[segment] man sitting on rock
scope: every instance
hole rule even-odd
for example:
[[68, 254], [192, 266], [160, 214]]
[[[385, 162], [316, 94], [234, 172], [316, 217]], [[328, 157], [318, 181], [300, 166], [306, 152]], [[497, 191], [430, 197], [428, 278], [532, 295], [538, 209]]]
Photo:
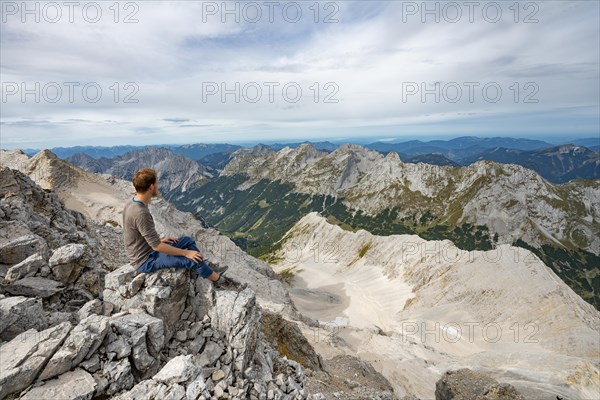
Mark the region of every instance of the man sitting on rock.
[[132, 180], [136, 193], [132, 200], [125, 204], [123, 212], [123, 225], [124, 243], [127, 256], [131, 263], [139, 272], [150, 273], [162, 268], [184, 268], [193, 270], [201, 276], [215, 282], [218, 287], [236, 285], [232, 280], [224, 276], [224, 272], [228, 267], [217, 269], [215, 265], [211, 268], [207, 263], [204, 256], [199, 250], [194, 240], [190, 236], [160, 238], [155, 229], [154, 221], [148, 207], [152, 197], [158, 196], [158, 178], [155, 170], [148, 168], [143, 168], [136, 172]]

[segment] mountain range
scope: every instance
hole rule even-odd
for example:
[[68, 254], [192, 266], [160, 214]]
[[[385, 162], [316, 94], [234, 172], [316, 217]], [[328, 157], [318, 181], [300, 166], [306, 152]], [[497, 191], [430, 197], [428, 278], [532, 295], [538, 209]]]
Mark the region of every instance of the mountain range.
[[155, 169], [161, 175], [161, 184], [166, 191], [178, 190], [182, 192], [201, 185], [212, 176], [203, 166], [194, 160], [180, 154], [175, 154], [171, 149], [163, 147], [150, 147], [146, 148], [133, 150], [111, 158], [102, 157], [95, 159], [83, 152], [75, 153], [65, 159], [71, 163], [91, 172], [109, 174], [130, 181], [137, 170], [146, 167]]
[[582, 146], [570, 145], [562, 145], [533, 150], [522, 150], [500, 147], [483, 151], [476, 155], [460, 159], [461, 165], [467, 165], [480, 160], [489, 160], [507, 164], [517, 164], [535, 171], [549, 181], [555, 183], [561, 183], [576, 179], [593, 179], [600, 178], [600, 153]]
[[578, 293], [597, 307], [600, 303], [596, 288], [600, 282], [597, 274], [600, 261], [600, 180], [574, 180], [564, 184], [554, 185], [532, 170], [513, 164], [502, 164], [491, 161], [479, 161], [464, 167], [458, 167], [405, 163], [393, 151], [386, 156], [358, 145], [343, 145], [330, 153], [318, 150], [309, 144], [296, 147], [258, 154], [250, 152], [237, 153], [228, 163], [221, 174], [200, 187], [173, 199], [180, 209], [193, 212], [231, 237], [239, 245], [255, 256], [266, 256], [277, 248], [280, 239], [303, 216], [312, 211], [319, 211], [331, 221], [349, 230], [365, 229], [374, 234], [385, 235], [405, 233], [417, 234], [426, 239], [449, 239], [461, 248], [469, 250], [489, 250], [500, 244], [514, 244], [531, 249]]
[[[575, 181], [562, 185], [551, 185], [533, 171], [482, 160], [467, 167], [441, 167], [424, 164], [403, 164], [394, 152], [385, 156], [357, 145], [342, 146], [329, 154], [304, 144], [294, 149], [237, 153], [219, 176], [186, 194], [212, 186], [224, 190], [213, 193], [213, 200], [222, 195], [222, 214], [256, 226], [247, 232], [250, 239], [266, 226], [277, 227], [277, 218], [288, 219], [293, 212], [301, 214], [271, 247], [265, 264], [234, 245], [233, 241], [158, 196], [149, 205], [161, 236], [191, 234], [213, 261], [229, 265], [232, 276], [250, 285], [244, 293], [209, 292], [200, 282], [185, 288], [183, 304], [213, 293], [214, 305], [198, 303], [210, 309], [210, 324], [231, 326], [232, 332], [221, 339], [242, 346], [231, 358], [249, 355], [249, 347], [257, 348], [257, 362], [264, 373], [247, 378], [266, 394], [269, 368], [277, 367], [279, 357], [294, 358], [312, 351], [329, 360], [330, 369], [326, 374], [313, 365], [310, 374], [296, 375], [310, 390], [310, 382], [329, 393], [326, 398], [383, 398], [387, 384], [392, 386], [396, 398], [448, 399], [435, 391], [439, 379], [453, 369], [470, 368], [502, 382], [504, 392], [514, 386], [525, 398], [555, 400], [557, 396], [572, 399], [596, 398], [600, 392], [597, 339], [600, 331], [600, 313], [573, 291], [541, 257], [532, 249], [510, 243], [512, 229], [519, 229], [522, 219], [529, 219], [538, 230], [530, 238], [542, 235], [536, 244], [561, 241], [569, 245], [567, 218], [574, 218], [597, 235], [598, 187], [593, 181]], [[111, 270], [123, 254], [120, 226], [122, 205], [134, 194], [130, 183], [108, 174], [89, 173], [45, 150], [31, 157], [20, 151], [0, 152], [3, 175], [30, 177], [40, 188], [27, 187], [19, 194], [11, 179], [3, 179], [0, 221], [19, 216], [31, 222], [34, 218], [15, 213], [22, 202], [37, 201], [31, 212], [45, 212], [51, 217], [50, 228], [37, 224], [37, 232], [47, 237], [48, 229], [61, 229], [75, 240], [88, 231], [102, 237], [100, 255], [109, 258]], [[435, 199], [443, 203], [438, 210], [450, 209], [457, 201], [465, 207], [457, 220], [476, 222], [476, 215], [500, 206], [502, 215], [488, 211], [487, 219], [506, 218], [507, 230], [496, 238], [481, 228], [471, 235], [466, 222], [454, 234], [466, 242], [424, 236], [419, 227], [438, 224], [438, 214], [425, 212], [399, 222], [405, 214], [420, 209], [411, 200], [422, 202], [424, 211]], [[164, 278], [147, 276], [137, 296], [124, 266], [107, 275], [105, 296], [124, 305], [144, 297], [143, 307], [174, 307], [175, 295], [153, 300], [167, 288], [152, 284]], [[100, 347], [100, 374], [111, 375], [103, 390], [132, 399], [154, 387], [159, 379], [141, 381], [131, 392], [127, 392], [140, 378], [127, 384], [111, 372], [107, 351]], [[96, 224], [84, 230], [70, 225], [47, 199], [57, 195], [67, 208]], [[193, 347], [187, 336], [177, 333], [169, 346], [168, 358]], [[375, 201], [375, 192], [399, 206], [395, 213], [377, 213], [385, 200]], [[376, 234], [349, 224], [368, 220], [386, 234]], [[578, 214], [559, 200], [561, 195], [582, 203]], [[135, 352], [117, 363], [140, 363], [139, 346]], [[254, 347], [247, 344], [248, 327], [260, 337]], [[268, 337], [273, 338], [277, 357], [264, 350]], [[196, 349], [201, 357], [211, 357], [214, 345]], [[348, 356], [359, 355], [358, 367], [349, 369]], [[382, 376], [375, 383], [365, 386], [365, 378], [374, 376], [376, 370]], [[262, 329], [256, 320], [259, 312], [269, 316]], [[390, 234], [395, 226], [414, 231]], [[215, 368], [237, 368], [227, 360]], [[49, 381], [35, 385], [41, 388], [60, 384]], [[518, 201], [512, 208], [503, 206], [503, 200]], [[482, 382], [479, 374], [479, 380], [464, 384], [471, 389]], [[306, 211], [320, 204], [326, 212]], [[563, 212], [561, 220], [551, 220], [553, 213]], [[102, 268], [103, 258], [94, 258], [97, 268]], [[589, 277], [598, 276], [594, 267], [587, 272]], [[1, 305], [14, 300], [0, 296]], [[109, 314], [114, 320], [128, 313]], [[78, 386], [92, 386], [80, 379]], [[256, 292], [256, 306], [250, 301]], [[56, 353], [64, 358], [67, 350]]]
[[[562, 183], [574, 179], [600, 179], [600, 138], [592, 138], [574, 139], [569, 143], [558, 145], [539, 140], [503, 137], [484, 137], [465, 136], [446, 140], [433, 140], [429, 141], [413, 140], [401, 142], [374, 142], [363, 146], [386, 154], [394, 150], [404, 162], [451, 166], [468, 165], [478, 160], [489, 160], [505, 163], [517, 164], [534, 170], [552, 183]], [[185, 145], [120, 146], [108, 147], [80, 146], [69, 148], [60, 147], [51, 150], [61, 158], [68, 159], [85, 168], [91, 160], [81, 159], [81, 155], [70, 158], [78, 153], [83, 153], [94, 159], [108, 159], [147, 148], [169, 148], [172, 152], [196, 161], [203, 165], [210, 174], [218, 174], [231, 158], [233, 153], [244, 147], [228, 144], [189, 144]], [[295, 148], [305, 144], [311, 144], [319, 150], [333, 152], [340, 145], [330, 142], [306, 142], [261, 144], [253, 146], [259, 148], [269, 148], [276, 152], [286, 147]], [[39, 150], [25, 149], [28, 155], [36, 154]]]

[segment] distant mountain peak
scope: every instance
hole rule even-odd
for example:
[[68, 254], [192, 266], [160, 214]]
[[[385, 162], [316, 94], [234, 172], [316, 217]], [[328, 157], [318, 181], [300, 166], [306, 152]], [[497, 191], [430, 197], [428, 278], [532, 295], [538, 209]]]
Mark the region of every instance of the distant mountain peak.
[[385, 156], [385, 159], [389, 160], [393, 160], [402, 161], [400, 157], [397, 152], [391, 151]]
[[58, 159], [58, 158], [55, 153], [48, 149], [44, 149], [40, 151], [31, 159], [44, 159], [44, 158], [52, 160]]

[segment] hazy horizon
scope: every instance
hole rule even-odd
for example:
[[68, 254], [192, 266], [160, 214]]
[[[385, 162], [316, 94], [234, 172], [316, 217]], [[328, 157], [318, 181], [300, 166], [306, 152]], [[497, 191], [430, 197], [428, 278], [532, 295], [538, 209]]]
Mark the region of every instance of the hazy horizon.
[[269, 145], [280, 144], [290, 144], [306, 142], [314, 143], [329, 142], [335, 145], [339, 145], [347, 143], [366, 145], [377, 142], [394, 143], [399, 143], [417, 140], [424, 142], [439, 140], [447, 141], [463, 137], [472, 137], [481, 139], [502, 138], [533, 140], [537, 140], [556, 145], [567, 144], [571, 141], [592, 140], [597, 139], [600, 146], [600, 138], [585, 136], [571, 137], [573, 136], [539, 137], [507, 136], [497, 136], [455, 135], [457, 136], [436, 136], [420, 137], [414, 136], [398, 137], [386, 137], [374, 138], [366, 137], [344, 138], [323, 138], [319, 140], [294, 139], [241, 141], [229, 141], [170, 143], [165, 142], [159, 143], [150, 143], [146, 144], [134, 143], [116, 144], [111, 146], [101, 145], [95, 145], [77, 144], [70, 146], [36, 147], [8, 147], [0, 146], [0, 148], [7, 150], [19, 149], [25, 151], [42, 150], [56, 148], [74, 148], [78, 147], [87, 148], [91, 147], [98, 148], [109, 148], [119, 146], [135, 146], [139, 147], [150, 146], [173, 146], [188, 145], [211, 144], [226, 144], [237, 145], [245, 147], [250, 147], [261, 144]]

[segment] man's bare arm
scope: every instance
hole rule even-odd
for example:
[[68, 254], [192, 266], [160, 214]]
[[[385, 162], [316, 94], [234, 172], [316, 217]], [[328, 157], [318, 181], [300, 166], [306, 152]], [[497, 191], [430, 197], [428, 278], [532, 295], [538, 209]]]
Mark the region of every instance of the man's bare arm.
[[192, 250], [188, 250], [177, 248], [165, 243], [161, 243], [153, 248], [153, 250], [157, 251], [171, 255], [178, 256], [183, 256], [198, 262], [202, 261], [204, 258], [203, 254], [197, 251]]

